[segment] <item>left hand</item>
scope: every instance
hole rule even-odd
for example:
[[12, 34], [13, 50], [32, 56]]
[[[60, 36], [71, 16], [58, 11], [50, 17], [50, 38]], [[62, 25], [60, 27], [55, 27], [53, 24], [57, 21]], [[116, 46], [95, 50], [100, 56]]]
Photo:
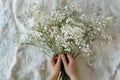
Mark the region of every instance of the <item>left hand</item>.
[[50, 62], [50, 68], [51, 72], [50, 75], [49, 80], [57, 80], [59, 75], [59, 73], [61, 69], [61, 57], [62, 56], [58, 55], [59, 56], [53, 55]]

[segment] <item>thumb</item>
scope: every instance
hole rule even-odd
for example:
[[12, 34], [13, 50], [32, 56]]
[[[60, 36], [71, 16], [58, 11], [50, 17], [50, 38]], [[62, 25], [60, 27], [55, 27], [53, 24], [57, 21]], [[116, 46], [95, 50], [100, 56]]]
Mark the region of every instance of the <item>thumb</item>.
[[56, 64], [58, 65], [61, 65], [61, 56], [59, 54], [58, 59]]
[[67, 62], [66, 57], [63, 55], [61, 55], [64, 66], [66, 67], [68, 63]]

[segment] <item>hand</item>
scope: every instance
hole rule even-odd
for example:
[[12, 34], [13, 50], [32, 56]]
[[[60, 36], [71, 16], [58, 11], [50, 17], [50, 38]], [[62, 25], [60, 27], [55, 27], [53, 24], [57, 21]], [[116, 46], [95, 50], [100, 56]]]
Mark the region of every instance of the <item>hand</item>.
[[[71, 80], [80, 80], [78, 79], [78, 73], [77, 73], [76, 63], [75, 61], [70, 54], [67, 54], [67, 57], [65, 57], [65, 55], [61, 55], [62, 61], [63, 61], [64, 67], [67, 74], [67, 73]], [[68, 61], [67, 60], [68, 59]], [[66, 59], [67, 58], [67, 59]]]
[[49, 80], [57, 80], [57, 79], [59, 75], [59, 73], [61, 69], [61, 59], [60, 55], [56, 56], [58, 55], [53, 55], [50, 62], [50, 67], [51, 73], [48, 79]]

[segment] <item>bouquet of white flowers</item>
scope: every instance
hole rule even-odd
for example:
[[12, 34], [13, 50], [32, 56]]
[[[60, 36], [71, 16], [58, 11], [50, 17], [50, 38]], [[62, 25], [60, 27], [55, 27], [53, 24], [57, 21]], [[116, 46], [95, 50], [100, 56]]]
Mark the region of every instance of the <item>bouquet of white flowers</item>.
[[[51, 13], [41, 11], [39, 7], [36, 3], [34, 3], [30, 5], [29, 8], [25, 9], [24, 24], [25, 26], [27, 31], [25, 35], [25, 38], [24, 42], [21, 43], [25, 44], [29, 44], [37, 46], [41, 48], [42, 46], [46, 46], [55, 54], [61, 54], [59, 53], [65, 54], [66, 52], [70, 54], [73, 58], [75, 58], [80, 54], [85, 54], [90, 55], [92, 52], [92, 46], [94, 42], [98, 41], [102, 43], [107, 43], [110, 39], [110, 38], [106, 33], [105, 35], [105, 30], [107, 26], [109, 20], [110, 19], [103, 16], [92, 15], [90, 16], [83, 14], [79, 5], [74, 3], [71, 4], [64, 7], [59, 8], [50, 12]], [[62, 68], [62, 72], [60, 78], [58, 79], [66, 80], [70, 80], [66, 73], [65, 74], [64, 68]], [[50, 56], [50, 53], [46, 52], [45, 53]]]

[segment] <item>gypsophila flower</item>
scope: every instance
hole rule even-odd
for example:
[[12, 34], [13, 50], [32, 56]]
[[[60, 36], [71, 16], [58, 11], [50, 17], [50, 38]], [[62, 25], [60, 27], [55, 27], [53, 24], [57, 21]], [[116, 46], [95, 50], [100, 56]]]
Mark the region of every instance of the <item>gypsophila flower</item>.
[[[110, 17], [98, 16], [94, 14], [94, 15], [89, 16], [83, 13], [79, 5], [75, 3], [73, 3], [64, 7], [61, 7], [49, 13], [43, 13], [37, 5], [38, 4], [32, 3], [29, 8], [25, 10], [25, 15], [24, 24], [27, 30], [26, 34], [25, 35], [24, 41], [21, 42], [27, 43], [31, 43], [32, 45], [41, 46], [46, 46], [51, 49], [51, 51], [57, 54], [61, 53], [65, 53], [67, 52], [75, 58], [80, 54], [83, 54], [81, 53], [88, 55], [92, 54], [92, 47], [93, 43], [97, 41], [101, 42], [101, 44], [108, 43], [110, 42], [111, 38], [109, 35], [105, 34], [105, 30], [107, 27], [108, 22], [112, 20], [111, 19]], [[49, 55], [49, 53], [46, 54]]]
[[[91, 16], [88, 16], [84, 14], [81, 14], [81, 9], [79, 5], [75, 3], [69, 4], [71, 5], [66, 6], [63, 8], [58, 8], [57, 10], [53, 10], [53, 11], [47, 14], [41, 11], [39, 7], [37, 7], [37, 4], [33, 3], [32, 3], [28, 9], [27, 9], [25, 13], [27, 13], [24, 23], [28, 31], [26, 35], [28, 36], [28, 38], [27, 40], [33, 43], [33, 44], [39, 42], [39, 44], [44, 42], [49, 47], [56, 53], [60, 52], [70, 52], [75, 49], [73, 48], [79, 47], [78, 53], [76, 54], [83, 53], [87, 53], [88, 50], [89, 54], [91, 50], [90, 45], [96, 41], [98, 40], [102, 40], [100, 41], [103, 42], [103, 40], [107, 42], [110, 38], [108, 38], [108, 35], [104, 34], [104, 29], [108, 26], [106, 25], [110, 18], [106, 18], [103, 16], [98, 16], [95, 14]], [[80, 14], [79, 17], [74, 14], [78, 13]], [[61, 49], [63, 50], [60, 50]]]

